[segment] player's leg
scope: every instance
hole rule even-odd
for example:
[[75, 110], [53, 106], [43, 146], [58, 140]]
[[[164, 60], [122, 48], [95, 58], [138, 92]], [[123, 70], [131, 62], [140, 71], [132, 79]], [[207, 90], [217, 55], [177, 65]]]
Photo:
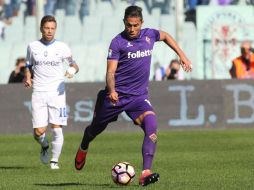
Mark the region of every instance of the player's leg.
[[34, 128], [34, 138], [41, 146], [40, 159], [42, 163], [47, 164], [49, 160], [49, 152], [48, 154], [49, 145], [48, 141], [46, 137], [46, 133], [45, 133], [47, 128], [45, 127], [41, 127], [39, 128]]
[[75, 167], [77, 170], [81, 170], [85, 164], [89, 145], [91, 141], [95, 139], [95, 137], [105, 130], [105, 129], [110, 122], [117, 120], [117, 117], [120, 112], [121, 114], [121, 110], [120, 108], [116, 109], [107, 97], [107, 92], [103, 90], [98, 93], [95, 107], [93, 120], [91, 124], [85, 129], [83, 137], [80, 145], [76, 154], [75, 161]]
[[67, 124], [66, 102], [66, 97], [64, 92], [62, 93], [50, 93], [48, 94], [49, 98], [48, 102], [49, 122], [52, 123], [51, 129], [52, 133], [52, 143], [51, 141], [52, 149], [52, 157], [50, 161], [50, 165], [51, 169], [59, 169], [58, 163], [59, 157], [60, 157], [64, 141], [63, 131], [62, 126], [66, 126]]
[[159, 178], [159, 174], [155, 173], [152, 173], [151, 170], [153, 160], [156, 149], [157, 141], [157, 121], [156, 116], [150, 103], [147, 98], [148, 97], [140, 97], [137, 99], [135, 99], [126, 112], [132, 119], [134, 123], [140, 125], [144, 132], [144, 136], [142, 148], [143, 164], [143, 169], [142, 173], [140, 177], [140, 184], [143, 186], [156, 182]]
[[52, 143], [51, 141], [52, 147], [52, 157], [50, 161], [50, 165], [51, 169], [59, 169], [58, 163], [59, 157], [60, 157], [63, 145], [64, 139], [62, 128], [61, 126], [57, 125], [52, 125]]
[[92, 124], [90, 125], [85, 129], [83, 137], [81, 143], [80, 148], [83, 150], [87, 150], [89, 146], [89, 143], [98, 135], [103, 131], [105, 130], [108, 124], [109, 123], [106, 123], [102, 124], [98, 124], [94, 125]]
[[151, 170], [153, 160], [156, 149], [157, 141], [157, 122], [156, 115], [152, 112], [145, 112], [141, 117], [143, 118], [141, 123], [141, 127], [145, 133], [142, 147], [143, 163], [143, 170], [139, 180], [140, 185], [144, 186], [157, 182], [159, 178], [159, 174], [157, 173], [152, 173]]
[[104, 131], [107, 126], [107, 123], [103, 124], [93, 125], [90, 125], [85, 129], [83, 137], [79, 148], [76, 154], [75, 161], [75, 167], [77, 170], [81, 170], [84, 166], [85, 164], [88, 151], [88, 148], [91, 141], [95, 139], [95, 137], [103, 131]]
[[49, 160], [49, 156], [48, 151], [49, 145], [48, 141], [46, 137], [46, 131], [48, 123], [48, 116], [47, 107], [44, 100], [44, 96], [42, 93], [34, 92], [32, 95], [32, 116], [33, 130], [33, 134], [34, 138], [41, 146], [40, 158], [42, 162], [42, 163], [46, 164]]

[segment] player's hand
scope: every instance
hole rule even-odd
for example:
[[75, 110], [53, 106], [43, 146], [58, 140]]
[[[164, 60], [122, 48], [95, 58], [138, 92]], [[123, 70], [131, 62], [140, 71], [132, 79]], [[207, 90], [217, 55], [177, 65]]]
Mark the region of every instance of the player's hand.
[[118, 94], [116, 91], [114, 91], [110, 93], [109, 96], [110, 100], [114, 106], [115, 106], [118, 101], [119, 101]]
[[191, 72], [192, 70], [192, 66], [191, 62], [187, 59], [184, 60], [183, 58], [181, 61], [180, 59], [180, 63], [182, 67], [185, 72]]
[[74, 78], [73, 77], [77, 71], [76, 68], [75, 68], [71, 66], [66, 70], [65, 75], [66, 77], [70, 79], [70, 78]]
[[67, 72], [69, 71], [66, 71], [64, 76], [68, 78], [69, 79], [73, 78], [74, 75], [69, 73]]
[[27, 88], [33, 87], [32, 86], [32, 80], [31, 79], [27, 79], [25, 78], [23, 82], [24, 83], [24, 87]]

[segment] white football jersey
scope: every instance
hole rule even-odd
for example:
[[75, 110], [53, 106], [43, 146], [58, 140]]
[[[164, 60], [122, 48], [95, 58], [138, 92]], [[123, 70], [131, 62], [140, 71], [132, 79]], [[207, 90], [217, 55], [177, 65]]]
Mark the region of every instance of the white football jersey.
[[65, 43], [55, 40], [49, 44], [45, 44], [39, 40], [33, 42], [28, 45], [27, 51], [26, 64], [28, 65], [32, 65], [33, 71], [33, 91], [62, 91], [65, 89], [64, 82], [65, 64], [69, 64], [73, 61], [71, 51], [69, 47]]

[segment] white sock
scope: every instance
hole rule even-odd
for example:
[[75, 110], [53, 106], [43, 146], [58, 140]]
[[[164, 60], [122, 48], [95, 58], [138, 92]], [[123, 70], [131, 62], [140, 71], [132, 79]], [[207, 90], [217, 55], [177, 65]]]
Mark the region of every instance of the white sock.
[[58, 162], [58, 160], [60, 156], [64, 140], [62, 129], [63, 128], [52, 128], [52, 157], [51, 161]]
[[40, 136], [36, 136], [34, 133], [34, 138], [42, 147], [46, 147], [49, 146], [48, 141], [46, 137], [46, 134], [45, 133]]

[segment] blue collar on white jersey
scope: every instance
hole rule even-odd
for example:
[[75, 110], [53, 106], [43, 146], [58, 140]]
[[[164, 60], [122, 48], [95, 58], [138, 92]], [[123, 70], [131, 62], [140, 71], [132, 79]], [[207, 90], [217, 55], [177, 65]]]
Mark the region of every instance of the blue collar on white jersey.
[[41, 38], [40, 41], [42, 43], [47, 46], [48, 46], [52, 44], [56, 41], [56, 39], [52, 39], [54, 40], [47, 42], [49, 41], [46, 41]]

